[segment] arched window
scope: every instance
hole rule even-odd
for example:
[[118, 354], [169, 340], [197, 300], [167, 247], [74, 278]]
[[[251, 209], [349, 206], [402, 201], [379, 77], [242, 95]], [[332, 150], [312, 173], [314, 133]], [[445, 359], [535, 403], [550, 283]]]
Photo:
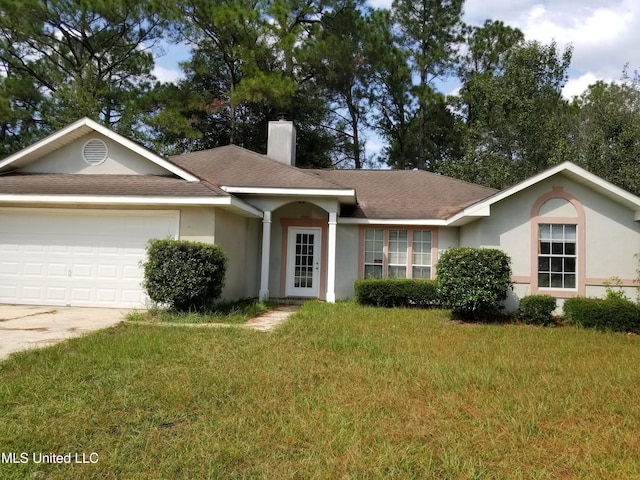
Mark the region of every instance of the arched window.
[[531, 243], [534, 249], [531, 255], [531, 293], [547, 293], [559, 297], [569, 297], [577, 295], [584, 295], [585, 287], [585, 218], [583, 206], [574, 196], [564, 191], [562, 187], [553, 187], [552, 191], [541, 196], [535, 203], [531, 212]]

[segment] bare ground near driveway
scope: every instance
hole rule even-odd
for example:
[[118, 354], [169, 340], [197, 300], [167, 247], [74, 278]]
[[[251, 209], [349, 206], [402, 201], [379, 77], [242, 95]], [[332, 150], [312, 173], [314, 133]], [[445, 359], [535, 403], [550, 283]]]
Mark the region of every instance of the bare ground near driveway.
[[[30, 306], [4, 305], [0, 304], [0, 360], [7, 358], [13, 352], [50, 345], [91, 332], [116, 325], [124, 320], [128, 310], [95, 308]], [[261, 331], [270, 331], [300, 309], [300, 306], [281, 305], [241, 325], [215, 324], [199, 324], [189, 325], [196, 327], [217, 326], [226, 327], [233, 326]], [[166, 324], [176, 326], [185, 326], [185, 324]]]
[[69, 307], [39, 306], [0, 305], [0, 360], [8, 357], [11, 353], [22, 350], [50, 345], [97, 330], [119, 324], [123, 319], [128, 310], [116, 309]]

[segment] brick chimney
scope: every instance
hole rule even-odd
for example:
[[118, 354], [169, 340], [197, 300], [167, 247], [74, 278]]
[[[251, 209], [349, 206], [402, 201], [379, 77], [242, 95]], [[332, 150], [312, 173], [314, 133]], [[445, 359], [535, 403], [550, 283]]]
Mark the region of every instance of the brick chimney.
[[296, 130], [292, 121], [281, 119], [277, 121], [269, 121], [268, 132], [267, 157], [288, 165], [295, 166], [296, 154]]

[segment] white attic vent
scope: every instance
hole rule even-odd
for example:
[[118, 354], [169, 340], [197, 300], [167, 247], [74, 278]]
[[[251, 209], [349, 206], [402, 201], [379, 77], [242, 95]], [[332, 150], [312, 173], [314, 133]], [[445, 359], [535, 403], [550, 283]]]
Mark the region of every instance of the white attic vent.
[[108, 150], [107, 146], [105, 142], [99, 139], [91, 139], [85, 143], [82, 152], [83, 158], [88, 164], [92, 166], [96, 166], [102, 163], [106, 160], [108, 154]]

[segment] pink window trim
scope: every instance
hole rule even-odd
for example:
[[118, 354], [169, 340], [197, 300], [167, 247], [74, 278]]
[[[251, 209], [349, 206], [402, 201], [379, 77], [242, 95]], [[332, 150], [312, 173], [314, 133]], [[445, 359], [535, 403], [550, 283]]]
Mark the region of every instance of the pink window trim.
[[435, 278], [435, 271], [438, 258], [438, 227], [407, 225], [395, 225], [391, 226], [373, 225], [361, 225], [359, 235], [359, 266], [358, 279], [364, 279], [364, 254], [365, 232], [368, 229], [376, 229], [383, 230], [383, 278], [386, 278], [385, 274], [388, 266], [388, 256], [389, 230], [408, 230], [407, 241], [408, 245], [407, 252], [407, 278], [412, 278], [413, 244], [413, 232], [417, 230], [426, 230], [431, 231], [431, 279]]
[[[583, 206], [574, 196], [567, 192], [560, 186], [554, 186], [551, 191], [538, 198], [532, 207], [530, 218], [531, 252], [530, 265], [531, 271], [529, 279], [532, 294], [548, 294], [560, 298], [568, 298], [585, 295], [586, 285], [586, 255], [585, 214]], [[538, 237], [540, 224], [575, 224], [577, 228], [577, 270], [576, 274], [577, 288], [572, 290], [562, 289], [538, 289]], [[562, 217], [540, 216], [540, 210], [545, 202], [555, 198], [564, 199], [574, 206], [577, 217]], [[525, 277], [518, 276], [518, 280], [523, 281]]]

